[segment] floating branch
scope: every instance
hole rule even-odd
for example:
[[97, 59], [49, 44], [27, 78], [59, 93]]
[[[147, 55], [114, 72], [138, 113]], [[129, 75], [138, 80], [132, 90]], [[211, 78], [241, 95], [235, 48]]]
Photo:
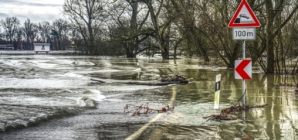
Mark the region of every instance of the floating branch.
[[208, 122], [210, 120], [219, 120], [217, 121], [224, 120], [236, 120], [236, 118], [235, 118], [228, 114], [230, 114], [231, 113], [244, 111], [248, 110], [252, 108], [259, 108], [267, 106], [268, 104], [253, 106], [242, 106], [238, 105], [238, 106], [236, 105], [240, 103], [239, 102], [243, 97], [244, 95], [245, 97], [246, 91], [246, 89], [244, 93], [245, 94], [242, 95], [234, 105], [228, 108], [225, 108], [221, 110], [220, 114], [215, 114], [208, 116], [202, 118], [207, 119], [209, 119], [205, 122]]
[[210, 120], [218, 120], [216, 121], [225, 120], [236, 120], [237, 118], [232, 117], [230, 114], [232, 113], [246, 111], [253, 108], [261, 108], [266, 106], [269, 104], [263, 104], [265, 105], [249, 106], [232, 106], [228, 108], [225, 108], [221, 110], [220, 114], [215, 114], [208, 116], [202, 118], [207, 119], [209, 119], [205, 122], [208, 122]]
[[219, 121], [224, 120], [235, 120], [238, 118], [235, 118], [229, 114], [224, 113], [222, 114], [213, 114], [209, 116], [203, 117], [205, 119], [209, 119], [205, 122], [208, 122], [210, 120], [215, 120]]
[[153, 109], [149, 108], [148, 104], [150, 103], [146, 103], [144, 106], [143, 104], [139, 106], [131, 104], [126, 104], [124, 108], [124, 112], [125, 114], [129, 114], [132, 113], [132, 116], [144, 114], [155, 113], [163, 113], [169, 111], [173, 111], [174, 109], [174, 107], [171, 107], [168, 105], [160, 109]]
[[294, 85], [296, 84], [283, 83], [276, 84], [279, 86], [283, 86], [296, 87], [298, 88], [298, 84]]
[[259, 108], [267, 106], [269, 104], [265, 104], [265, 105], [250, 106], [232, 106], [228, 108], [223, 109], [221, 110], [221, 114], [224, 114], [222, 113], [227, 114], [237, 112], [245, 111], [250, 109], [253, 108]]
[[129, 81], [123, 82], [121, 81], [109, 80], [109, 82], [96, 78], [91, 78], [92, 81], [96, 81], [100, 83], [110, 83], [123, 84], [136, 85], [140, 85], [157, 86], [162, 86], [172, 84], [185, 84], [189, 83], [189, 79], [188, 81], [185, 77], [177, 75], [176, 76], [167, 78], [162, 78], [161, 81], [157, 82], [153, 82], [139, 81]]
[[162, 77], [161, 82], [169, 82], [184, 83], [188, 83], [189, 82], [185, 77], [178, 75], [173, 76], [175, 77], [169, 77], [163, 78]]

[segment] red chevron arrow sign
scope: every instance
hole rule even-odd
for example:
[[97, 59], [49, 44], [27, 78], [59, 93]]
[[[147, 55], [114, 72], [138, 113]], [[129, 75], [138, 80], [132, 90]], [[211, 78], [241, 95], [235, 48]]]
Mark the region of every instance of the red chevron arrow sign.
[[239, 79], [250, 80], [252, 77], [252, 64], [251, 60], [235, 60], [235, 79]]

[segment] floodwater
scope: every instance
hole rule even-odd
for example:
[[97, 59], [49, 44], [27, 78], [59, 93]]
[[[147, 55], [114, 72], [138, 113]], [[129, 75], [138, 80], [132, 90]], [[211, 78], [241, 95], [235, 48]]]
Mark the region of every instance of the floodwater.
[[[232, 114], [239, 119], [231, 121], [208, 121], [202, 117], [219, 113], [221, 109], [229, 107], [236, 103], [241, 98], [242, 80], [235, 80], [233, 70], [228, 70], [222, 67], [206, 66], [199, 65], [203, 63], [197, 59], [190, 59], [186, 58], [175, 60], [163, 61], [159, 58], [145, 58], [131, 59], [111, 57], [67, 56], [37, 55], [0, 55], [0, 139], [7, 140], [17, 139], [40, 140], [73, 140], [86, 139], [90, 140], [107, 139], [139, 139], [143, 140], [174, 139], [180, 140], [192, 139], [229, 140], [252, 139], [293, 140], [298, 139], [298, 130], [297, 101], [294, 87], [275, 85], [284, 82], [291, 84], [297, 83], [297, 77], [285, 76], [263, 75], [254, 67], [253, 74], [253, 79], [246, 82], [246, 105], [258, 105], [269, 104], [264, 108], [256, 108], [248, 111]], [[120, 82], [137, 81], [157, 82], [162, 76], [172, 76], [181, 75], [192, 79], [191, 83], [183, 85], [154, 86], [136, 85], [130, 85]], [[149, 103], [149, 108], [160, 109], [167, 105], [176, 107], [173, 112], [143, 114], [136, 116], [124, 113], [125, 104], [140, 105]], [[222, 75], [220, 97], [220, 110], [214, 110], [214, 95], [215, 77], [218, 73]], [[137, 62], [140, 64], [141, 70], [136, 69]], [[102, 83], [91, 79], [107, 82]]]

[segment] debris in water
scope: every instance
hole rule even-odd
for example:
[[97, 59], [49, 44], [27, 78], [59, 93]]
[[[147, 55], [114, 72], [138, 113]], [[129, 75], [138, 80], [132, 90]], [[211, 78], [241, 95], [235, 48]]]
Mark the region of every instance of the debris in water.
[[144, 106], [143, 104], [139, 106], [131, 104], [126, 104], [124, 108], [124, 113], [127, 114], [132, 113], [132, 116], [144, 114], [153, 113], [163, 113], [169, 111], [173, 111], [174, 109], [174, 107], [171, 107], [168, 105], [160, 109], [153, 109], [149, 108], [148, 104], [150, 103], [146, 103]]
[[277, 84], [280, 86], [284, 86], [295, 87], [295, 85], [298, 89], [298, 84], [294, 85], [296, 84], [283, 83], [281, 83]]
[[190, 81], [188, 80], [184, 77], [179, 75], [175, 75], [174, 77], [165, 77], [161, 79], [161, 82], [167, 82], [182, 83], [186, 83], [186, 84]]
[[244, 95], [245, 95], [246, 91], [246, 89], [243, 95], [242, 95], [234, 105], [228, 108], [225, 108], [221, 110], [220, 114], [215, 114], [208, 116], [202, 118], [207, 119], [209, 119], [205, 122], [208, 122], [210, 120], [215, 120], [219, 121], [224, 120], [235, 120], [238, 119], [233, 117], [229, 114], [236, 112], [239, 112], [248, 110], [252, 108], [259, 108], [267, 106], [268, 104], [253, 106], [242, 106], [238, 105], [238, 107], [237, 104], [239, 104], [240, 98], [241, 100]]
[[162, 86], [172, 84], [188, 84], [189, 82], [190, 81], [186, 79], [186, 78], [182, 76], [177, 75], [173, 77], [162, 78], [161, 81], [157, 82], [138, 81], [126, 81], [124, 82], [120, 81], [110, 80], [110, 82], [107, 82], [103, 80], [96, 78], [91, 78], [92, 81], [96, 81], [100, 83], [100, 84], [105, 83], [110, 83], [121, 84], [138, 85], [156, 86]]
[[265, 105], [249, 106], [239, 106], [241, 105], [236, 106], [232, 106], [228, 108], [225, 108], [221, 110], [220, 114], [215, 114], [208, 116], [202, 118], [207, 119], [209, 119], [205, 122], [208, 122], [210, 120], [214, 120], [218, 121], [225, 120], [235, 120], [238, 118], [234, 118], [234, 117], [230, 115], [232, 113], [244, 111], [254, 108], [259, 108], [267, 106], [269, 104], [263, 104]]

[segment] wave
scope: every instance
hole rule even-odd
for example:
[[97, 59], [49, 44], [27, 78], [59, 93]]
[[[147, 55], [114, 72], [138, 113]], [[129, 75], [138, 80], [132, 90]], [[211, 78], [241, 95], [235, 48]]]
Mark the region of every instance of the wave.
[[26, 127], [33, 126], [40, 123], [48, 121], [52, 119], [61, 118], [66, 116], [70, 116], [75, 115], [85, 110], [90, 109], [96, 109], [99, 102], [104, 100], [105, 96], [101, 95], [101, 91], [94, 89], [89, 89], [82, 92], [78, 92], [70, 90], [61, 90], [57, 92], [54, 96], [58, 95], [59, 96], [64, 96], [68, 95], [73, 97], [65, 97], [59, 98], [55, 97], [39, 98], [35, 96], [29, 96], [29, 97], [22, 95], [22, 97], [15, 98], [9, 97], [11, 98], [1, 98], [0, 107], [1, 112], [0, 121], [0, 132], [23, 128]]
[[[24, 128], [24, 127], [33, 126], [42, 122], [45, 122], [55, 118], [59, 118], [67, 116], [74, 115], [84, 110], [84, 108], [80, 107], [40, 107], [40, 106], [35, 108], [31, 107], [32, 108], [26, 111], [39, 110], [47, 110], [44, 112], [29, 112], [22, 115], [24, 116], [18, 116], [18, 118], [14, 119], [6, 118], [8, 119], [1, 120], [0, 125], [0, 131], [7, 131], [15, 129]], [[16, 107], [16, 106], [13, 108], [19, 108], [19, 109], [23, 108], [22, 106]]]

